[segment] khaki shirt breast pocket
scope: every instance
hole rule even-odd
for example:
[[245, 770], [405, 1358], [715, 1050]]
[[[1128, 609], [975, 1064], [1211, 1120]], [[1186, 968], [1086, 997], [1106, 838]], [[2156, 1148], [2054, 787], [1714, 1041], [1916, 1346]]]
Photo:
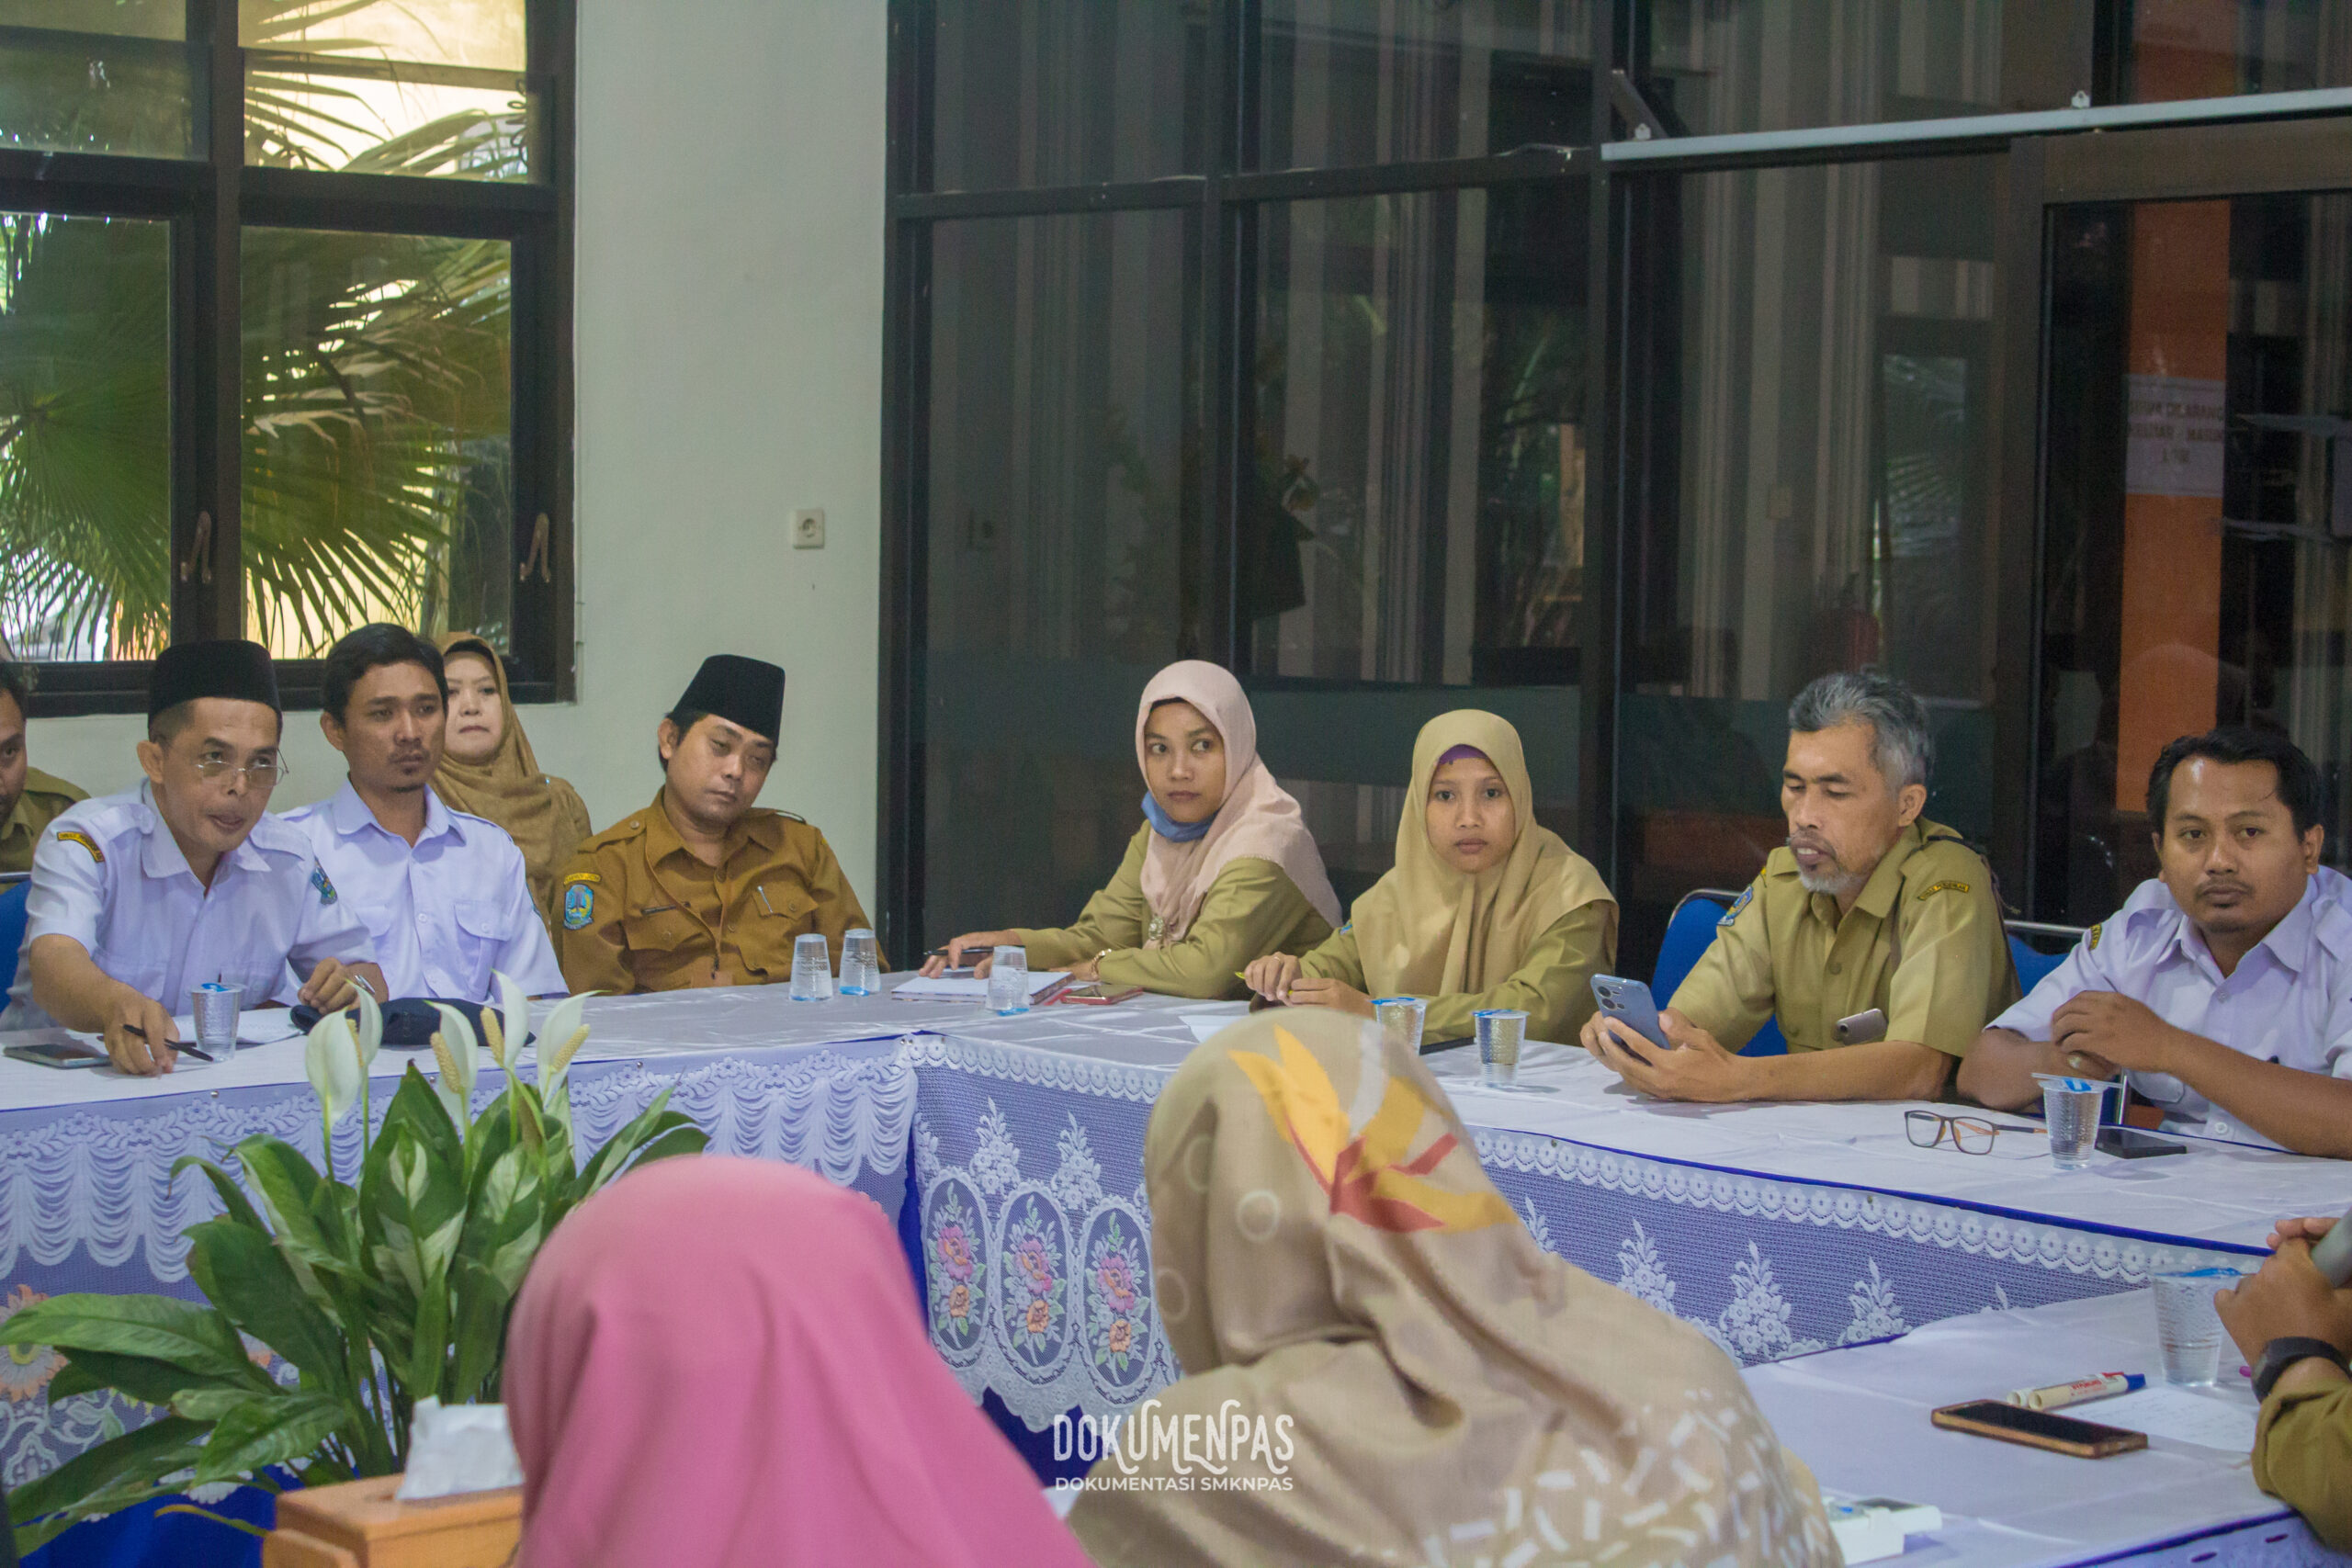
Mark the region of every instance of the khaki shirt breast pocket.
[[743, 965], [773, 981], [789, 978], [796, 937], [814, 930], [815, 901], [796, 880], [773, 878], [754, 886], [747, 900], [747, 907], [734, 931]]

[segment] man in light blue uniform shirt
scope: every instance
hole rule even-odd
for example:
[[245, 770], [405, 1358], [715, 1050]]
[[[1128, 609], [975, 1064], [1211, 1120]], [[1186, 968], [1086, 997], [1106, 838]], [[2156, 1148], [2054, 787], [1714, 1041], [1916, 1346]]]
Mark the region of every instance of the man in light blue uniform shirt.
[[172, 1071], [178, 1032], [171, 1018], [191, 1009], [191, 987], [216, 981], [243, 987], [244, 1007], [300, 1001], [325, 1009], [350, 1005], [361, 983], [384, 995], [367, 931], [298, 830], [266, 814], [269, 795], [285, 772], [279, 750], [283, 723], [272, 662], [256, 643], [221, 640], [175, 645], [159, 655], [151, 671], [149, 736], [136, 750], [147, 780], [137, 791], [80, 802], [47, 825], [36, 847], [22, 959], [0, 1030], [62, 1026], [102, 1033], [114, 1065], [129, 1073]]
[[2105, 1078], [2122, 1069], [2143, 1098], [2165, 1111], [2165, 1125], [2207, 1136], [2341, 1158], [2352, 1157], [2352, 879], [2321, 864], [2323, 783], [2310, 760], [2283, 735], [2233, 727], [2173, 741], [2156, 761], [2147, 793], [2161, 868], [2025, 998], [1995, 1020], [1964, 1061], [1958, 1083], [1962, 1093], [1997, 1110], [2040, 1103], [2037, 1072]]
[[379, 623], [362, 627], [335, 643], [324, 663], [321, 725], [329, 742], [347, 760], [347, 782], [329, 799], [289, 812], [283, 820], [303, 833], [345, 899], [366, 921], [392, 995], [474, 1002], [493, 1001], [494, 973], [503, 971], [536, 995], [562, 994], [567, 989], [538, 908], [530, 894], [521, 852], [505, 831], [483, 818], [448, 809], [429, 785], [444, 750], [447, 688], [442, 658], [435, 646], [403, 627]]

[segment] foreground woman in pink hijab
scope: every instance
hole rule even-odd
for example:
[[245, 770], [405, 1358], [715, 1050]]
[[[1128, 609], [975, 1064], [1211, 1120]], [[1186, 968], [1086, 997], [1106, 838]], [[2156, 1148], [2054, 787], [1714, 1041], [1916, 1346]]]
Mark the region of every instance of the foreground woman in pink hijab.
[[526, 1278], [511, 1324], [503, 1392], [526, 1478], [519, 1568], [1087, 1568], [1087, 1561], [1046, 1503], [1033, 1474], [967, 1398], [929, 1345], [891, 1227], [870, 1200], [781, 1162], [706, 1157], [662, 1161], [628, 1176], [589, 1201], [555, 1231]]

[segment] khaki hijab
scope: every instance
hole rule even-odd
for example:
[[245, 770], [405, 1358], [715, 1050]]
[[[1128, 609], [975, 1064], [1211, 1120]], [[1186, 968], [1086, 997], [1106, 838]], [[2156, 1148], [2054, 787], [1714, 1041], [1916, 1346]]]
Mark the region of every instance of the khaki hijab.
[[486, 763], [466, 763], [447, 753], [433, 779], [434, 788], [448, 807], [490, 819], [507, 830], [522, 851], [532, 894], [544, 917], [552, 908], [554, 884], [591, 827], [582, 799], [565, 780], [541, 773], [512, 701], [505, 669], [493, 649], [475, 633], [445, 634], [438, 644], [445, 657], [463, 652], [486, 659], [493, 674], [503, 712], [503, 725], [498, 748]]
[[[1162, 1091], [1149, 1122], [1145, 1156], [1157, 1306], [1185, 1375], [1132, 1417], [1094, 1477], [1193, 1475], [1194, 1491], [1089, 1488], [1069, 1519], [1091, 1555], [1102, 1565], [1428, 1563], [1712, 1562], [1835, 1568], [1838, 1562], [1810, 1474], [1781, 1448], [1728, 1358], [1696, 1329], [1595, 1279], [1540, 1248], [1483, 1172], [1462, 1122], [1425, 1066], [1367, 1022], [1320, 1009], [1254, 1015], [1198, 1048]], [[1200, 1489], [1201, 1465], [1172, 1453], [1153, 1434], [1186, 1424], [1239, 1433], [1217, 1491]], [[1258, 1476], [1288, 1480], [1288, 1489], [1251, 1489]]]
[[[1615, 903], [1594, 866], [1535, 820], [1532, 788], [1518, 731], [1500, 716], [1478, 710], [1457, 710], [1431, 719], [1419, 732], [1413, 752], [1412, 780], [1398, 827], [1394, 866], [1353, 905], [1352, 920], [1359, 953], [1374, 996], [1481, 993], [1502, 984], [1521, 964], [1540, 933], [1571, 911], [1594, 901]], [[1440, 758], [1459, 745], [1473, 747], [1488, 758], [1506, 784], [1515, 810], [1518, 836], [1504, 864], [1473, 878], [1446, 864], [1428, 839], [1425, 808]]]
[[1204, 837], [1181, 843], [1152, 830], [1140, 874], [1142, 892], [1159, 921], [1158, 933], [1144, 943], [1148, 947], [1171, 946], [1183, 939], [1220, 873], [1236, 859], [1260, 858], [1276, 864], [1329, 924], [1338, 924], [1341, 908], [1296, 800], [1282, 788], [1257, 757], [1254, 713], [1238, 682], [1227, 670], [1204, 660], [1183, 660], [1162, 669], [1147, 686], [1139, 702], [1136, 728], [1136, 760], [1147, 779], [1145, 729], [1154, 706], [1171, 700], [1190, 703], [1218, 730], [1226, 753], [1227, 793]]

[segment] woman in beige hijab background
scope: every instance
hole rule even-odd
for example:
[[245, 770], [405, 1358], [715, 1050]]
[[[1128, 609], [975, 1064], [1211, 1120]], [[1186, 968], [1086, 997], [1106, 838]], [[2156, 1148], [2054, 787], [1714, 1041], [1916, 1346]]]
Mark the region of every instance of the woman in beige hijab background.
[[[1461, 1121], [1424, 1064], [1363, 1021], [1316, 1009], [1258, 1014], [1200, 1046], [1163, 1089], [1149, 1122], [1145, 1154], [1157, 1308], [1185, 1375], [1124, 1424], [1068, 1520], [1098, 1564], [1181, 1568], [1219, 1564], [1712, 1562], [1831, 1568], [1839, 1562], [1810, 1472], [1781, 1450], [1729, 1359], [1698, 1330], [1589, 1276], [1540, 1248], [1485, 1175]], [[1232, 1436], [1213, 1491], [1196, 1457], [1166, 1451], [1154, 1434], [1188, 1421]], [[1189, 1473], [1193, 1490], [1146, 1489]]]
[[1161, 670], [1147, 686], [1138, 705], [1136, 733], [1137, 761], [1147, 783], [1145, 818], [1111, 883], [1090, 899], [1077, 922], [1069, 927], [973, 932], [953, 939], [947, 959], [933, 959], [922, 972], [934, 975], [972, 949], [1023, 945], [1031, 970], [1069, 969], [1076, 979], [1204, 999], [1239, 993], [1241, 967], [1265, 953], [1321, 942], [1340, 916], [1340, 905], [1295, 800], [1279, 785], [1257, 756], [1254, 714], [1236, 678], [1216, 664], [1186, 660]]
[[1508, 720], [1480, 710], [1456, 710], [1430, 720], [1415, 741], [1410, 791], [1399, 822], [1394, 866], [1355, 903], [1351, 922], [1302, 958], [1280, 952], [1249, 965], [1250, 987], [1272, 1001], [1329, 1007], [1370, 1017], [1373, 998], [1412, 996], [1427, 998], [1424, 1043], [1466, 1037], [1476, 1010], [1508, 1008], [1526, 1011], [1529, 1038], [1569, 1043], [1595, 1009], [1589, 980], [1615, 964], [1617, 906], [1594, 866], [1536, 820], [1520, 736]]
[[552, 931], [555, 882], [591, 828], [586, 807], [573, 786], [561, 778], [541, 773], [514, 706], [503, 666], [491, 645], [477, 634], [460, 631], [439, 638], [449, 688], [443, 760], [431, 783], [447, 806], [494, 821], [510, 834], [522, 851], [531, 895]]

